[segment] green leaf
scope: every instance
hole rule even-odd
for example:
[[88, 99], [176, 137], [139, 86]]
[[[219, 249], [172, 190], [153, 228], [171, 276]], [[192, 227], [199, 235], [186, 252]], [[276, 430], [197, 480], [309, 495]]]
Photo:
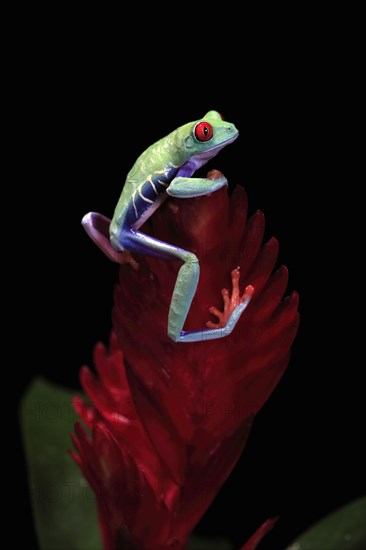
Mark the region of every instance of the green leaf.
[[41, 550], [64, 550], [68, 548], [75, 550], [98, 550], [102, 549], [97, 517], [95, 496], [76, 465], [68, 453], [68, 449], [73, 447], [69, 434], [73, 429], [76, 417], [72, 407], [73, 392], [56, 386], [41, 379], [36, 379], [28, 389], [21, 403], [21, 421], [35, 524]]
[[316, 524], [297, 539], [287, 550], [366, 550], [366, 496], [351, 503], [331, 514]]
[[194, 535], [189, 538], [188, 549], [186, 550], [232, 550], [232, 546], [229, 541], [225, 539], [219, 538], [221, 539], [215, 539], [198, 536]]

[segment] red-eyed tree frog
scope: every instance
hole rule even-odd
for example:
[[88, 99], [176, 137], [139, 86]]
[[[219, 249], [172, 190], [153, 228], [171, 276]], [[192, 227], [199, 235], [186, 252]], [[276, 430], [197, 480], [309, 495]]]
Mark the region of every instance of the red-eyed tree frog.
[[[218, 328], [209, 328], [193, 331], [183, 331], [183, 327], [197, 287], [200, 271], [198, 258], [195, 254], [144, 234], [138, 229], [168, 197], [187, 198], [202, 196], [215, 191], [226, 185], [228, 180], [223, 176], [216, 179], [191, 177], [197, 170], [215, 156], [224, 147], [235, 140], [240, 135], [234, 124], [224, 121], [217, 111], [210, 111], [201, 119], [185, 124], [152, 145], [141, 154], [128, 174], [111, 223], [105, 216], [92, 212], [83, 217], [82, 224], [89, 235], [110, 259], [119, 263], [126, 263], [126, 253], [133, 252], [165, 259], [177, 259], [183, 262], [178, 274], [171, 301], [168, 317], [168, 335], [174, 342], [194, 342], [225, 337], [231, 333], [243, 312], [248, 307], [254, 288], [248, 285], [244, 294], [228, 318], [225, 326]], [[134, 267], [138, 265], [130, 256], [129, 261]], [[109, 239], [106, 233], [109, 226]]]

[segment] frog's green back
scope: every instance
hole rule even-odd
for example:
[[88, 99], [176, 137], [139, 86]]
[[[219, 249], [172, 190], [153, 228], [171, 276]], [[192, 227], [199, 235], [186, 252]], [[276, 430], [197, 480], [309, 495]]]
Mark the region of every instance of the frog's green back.
[[222, 119], [221, 115], [216, 111], [209, 111], [204, 118], [183, 125], [149, 147], [140, 155], [131, 169], [128, 173], [120, 198], [116, 207], [110, 229], [111, 240], [118, 248], [120, 232], [125, 220], [130, 227], [139, 227], [153, 212], [166, 197], [165, 190], [177, 174], [179, 168], [189, 161], [190, 167], [190, 176], [197, 169], [218, 153], [222, 147], [236, 139], [238, 132], [234, 125]]
[[149, 147], [140, 155], [127, 175], [123, 189], [115, 210], [111, 226], [115, 229], [115, 225], [121, 226], [127, 210], [130, 204], [133, 193], [141, 185], [151, 176], [152, 178], [161, 176], [169, 172], [173, 166], [178, 167], [182, 166], [187, 159], [184, 141], [189, 134], [194, 122], [183, 125]]

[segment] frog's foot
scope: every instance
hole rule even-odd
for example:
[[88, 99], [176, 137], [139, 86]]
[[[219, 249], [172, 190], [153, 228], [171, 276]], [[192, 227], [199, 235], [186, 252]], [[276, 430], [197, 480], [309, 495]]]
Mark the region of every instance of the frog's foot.
[[109, 235], [109, 228], [111, 221], [110, 219], [98, 213], [90, 212], [83, 217], [82, 224], [85, 230], [89, 236], [108, 258], [114, 262], [121, 264], [130, 264], [134, 270], [139, 269], [139, 265], [128, 250], [120, 251], [117, 250], [111, 245]]
[[209, 310], [218, 320], [217, 324], [209, 320], [206, 324], [209, 329], [216, 329], [225, 327], [232, 314], [244, 301], [247, 305], [254, 293], [254, 288], [251, 284], [245, 288], [244, 293], [240, 296], [239, 284], [240, 272], [240, 268], [238, 267], [231, 272], [232, 286], [232, 292], [230, 297], [228, 289], [225, 288], [221, 290], [224, 304], [224, 308], [222, 312], [215, 307], [210, 307]]

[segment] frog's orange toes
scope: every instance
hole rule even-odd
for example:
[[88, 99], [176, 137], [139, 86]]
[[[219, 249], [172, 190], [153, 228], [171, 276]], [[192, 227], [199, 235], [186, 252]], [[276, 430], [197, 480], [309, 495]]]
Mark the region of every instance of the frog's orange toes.
[[206, 323], [206, 327], [213, 329], [225, 327], [229, 318], [238, 305], [244, 302], [249, 296], [251, 297], [254, 293], [254, 287], [251, 285], [246, 286], [244, 293], [240, 296], [239, 282], [240, 276], [240, 268], [238, 267], [231, 272], [232, 288], [231, 297], [227, 288], [221, 290], [223, 301], [223, 311], [218, 310], [217, 308], [213, 306], [209, 308], [209, 312], [219, 319], [217, 323], [210, 321]]

